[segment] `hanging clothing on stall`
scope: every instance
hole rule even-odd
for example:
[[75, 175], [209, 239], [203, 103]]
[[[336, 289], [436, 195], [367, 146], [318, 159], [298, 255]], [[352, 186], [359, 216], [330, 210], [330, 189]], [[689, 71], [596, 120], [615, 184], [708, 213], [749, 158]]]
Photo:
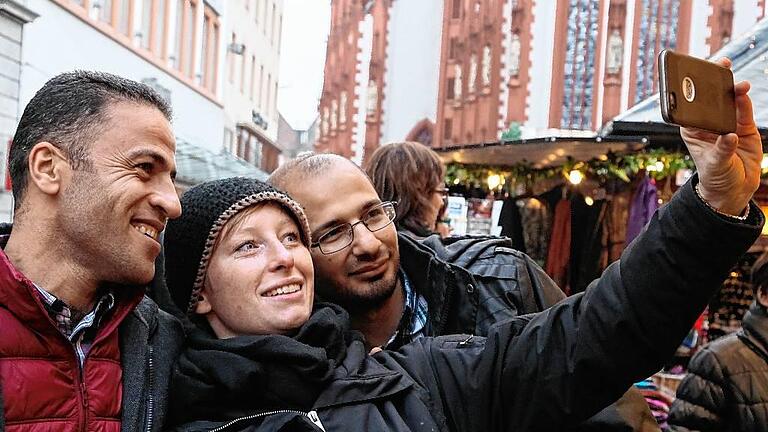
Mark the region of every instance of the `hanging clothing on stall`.
[[570, 268], [570, 294], [574, 294], [585, 290], [587, 286], [601, 274], [600, 262], [602, 251], [603, 222], [606, 215], [606, 200], [593, 201], [592, 206], [586, 203], [583, 195], [578, 194], [573, 196], [571, 202], [572, 226]]
[[602, 241], [602, 251], [600, 261], [600, 268], [604, 269], [613, 262], [619, 259], [626, 243], [627, 223], [629, 216], [629, 211], [631, 195], [631, 191], [626, 190], [613, 193], [607, 203], [606, 214], [603, 224]]
[[567, 294], [571, 293], [568, 284], [568, 267], [570, 259], [571, 249], [571, 202], [567, 199], [561, 199], [557, 204], [555, 208], [554, 219], [546, 263], [545, 270], [564, 291]]
[[542, 266], [546, 261], [551, 229], [551, 225], [550, 212], [546, 204], [538, 198], [533, 197], [518, 200], [517, 203], [520, 212], [526, 251], [528, 255]]
[[627, 245], [640, 234], [659, 206], [658, 199], [658, 191], [654, 180], [646, 175], [640, 182], [633, 196], [630, 206], [625, 243]]
[[501, 228], [501, 236], [505, 236], [511, 239], [513, 248], [524, 253], [527, 252], [524, 238], [523, 229], [522, 217], [518, 206], [516, 197], [509, 197], [504, 200], [500, 214], [498, 224]]

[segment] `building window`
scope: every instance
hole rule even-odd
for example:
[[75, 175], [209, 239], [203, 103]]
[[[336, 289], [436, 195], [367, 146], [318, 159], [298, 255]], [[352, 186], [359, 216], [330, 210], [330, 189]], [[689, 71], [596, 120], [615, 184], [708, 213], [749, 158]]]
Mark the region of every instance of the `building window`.
[[654, 74], [657, 54], [656, 47], [663, 49], [676, 49], [676, 32], [679, 13], [680, 1], [665, 2], [661, 0], [641, 0], [642, 16], [640, 20], [638, 43], [638, 56], [635, 70], [637, 78], [635, 85], [635, 103], [639, 102], [654, 93], [657, 88], [657, 80]]
[[176, 0], [176, 32], [174, 44], [174, 58], [173, 64], [176, 69], [180, 71], [182, 67], [181, 59], [182, 43], [184, 33], [183, 22], [184, 12], [183, 14], [184, 8], [185, 0]]
[[347, 118], [347, 112], [346, 108], [347, 104], [347, 91], [342, 91], [340, 95], [340, 99], [339, 106], [340, 111], [339, 116], [340, 120], [340, 124], [342, 127], [346, 124]]
[[455, 97], [455, 78], [452, 77], [447, 80], [446, 91], [446, 99], [449, 100], [453, 100]]
[[167, 38], [166, 32], [168, 15], [168, 0], [154, 0], [153, 3], [154, 18], [152, 22], [153, 24], [151, 32], [152, 50], [156, 55], [162, 58], [167, 58], [167, 53], [166, 44]]
[[113, 12], [114, 0], [103, 0], [99, 3], [94, 3], [94, 7], [98, 7], [98, 17], [99, 21], [103, 22], [109, 25], [113, 25]]
[[507, 55], [508, 70], [511, 77], [516, 77], [519, 75], [520, 67], [521, 45], [520, 37], [517, 33], [513, 33], [511, 37], [509, 52], [508, 57]]
[[454, 96], [453, 99], [461, 99], [462, 95], [462, 69], [460, 64], [456, 64], [454, 67], [454, 71], [453, 92]]
[[257, 98], [258, 104], [259, 109], [261, 110], [265, 107], [263, 105], [263, 101], [262, 97], [264, 92], [263, 93], [264, 71], [264, 66], [260, 64], [260, 69], [258, 87], [257, 89], [259, 93]]
[[453, 0], [452, 11], [452, 18], [457, 19], [461, 17], [461, 14], [462, 0]]
[[[229, 72], [229, 76], [228, 78], [230, 83], [234, 85], [235, 63], [236, 54], [230, 50], [228, 50], [229, 62], [228, 60], [229, 66], [228, 65]], [[236, 34], [232, 32], [230, 46], [234, 46], [236, 43]]]
[[375, 115], [378, 110], [378, 88], [377, 84], [375, 80], [371, 79], [368, 84], [367, 95], [366, 115], [371, 116]]
[[152, 12], [152, 0], [142, 0], [142, 12], [141, 35], [141, 47], [145, 49], [149, 50], [151, 41], [150, 34], [151, 30]]
[[196, 45], [196, 34], [197, 0], [187, 0], [185, 3], [184, 34], [185, 48], [182, 56], [184, 59], [184, 73], [189, 77], [193, 77], [195, 72], [195, 54], [194, 49]]
[[456, 59], [457, 57], [457, 38], [453, 37], [451, 37], [449, 43], [449, 51], [448, 55], [449, 59]]
[[452, 119], [448, 118], [444, 119], [444, 139], [447, 140], [451, 140], [452, 136]]
[[476, 89], [477, 75], [478, 63], [476, 54], [472, 54], [470, 58], [470, 64], [468, 78], [468, 93], [474, 93]]
[[202, 75], [201, 80], [202, 86], [215, 94], [217, 86], [218, 78], [217, 74], [218, 68], [218, 60], [220, 33], [220, 26], [218, 17], [214, 11], [206, 4], [204, 8], [203, 35], [203, 45], [201, 53], [201, 67]]
[[331, 103], [330, 126], [331, 130], [336, 130], [338, 125], [337, 121], [338, 115], [338, 107], [337, 102], [335, 99], [331, 101]]
[[276, 77], [274, 84], [273, 98], [271, 106], [271, 110], [273, 118], [277, 118], [277, 110], [276, 103], [278, 95], [278, 80]]
[[197, 19], [197, 13], [199, 0], [177, 0], [176, 39], [174, 44], [175, 52], [175, 56], [174, 67], [188, 77], [194, 78], [196, 61], [195, 52], [197, 29], [198, 24]]
[[236, 155], [255, 166], [260, 166], [261, 164], [262, 145], [260, 141], [252, 131], [245, 127], [239, 126], [237, 128], [237, 148]]
[[246, 70], [246, 66], [247, 62], [246, 59], [245, 50], [244, 50], [242, 55], [238, 56], [240, 57], [240, 90], [241, 94], [245, 94]]
[[483, 50], [482, 63], [482, 78], [483, 86], [488, 87], [491, 83], [491, 65], [492, 61], [491, 54], [491, 45], [486, 45]]
[[166, 47], [167, 36], [166, 34], [168, 11], [168, 0], [142, 0], [141, 46], [143, 48], [151, 51], [160, 58], [167, 58]]
[[278, 21], [277, 42], [277, 44], [276, 42], [278, 54], [279, 53], [281, 49], [282, 31], [283, 17], [281, 14], [280, 17]]
[[262, 0], [263, 4], [262, 11], [261, 9], [262, 16], [262, 20], [261, 20], [263, 24], [262, 29], [264, 35], [268, 34], [267, 33], [267, 14], [268, 0]]
[[224, 132], [224, 138], [223, 147], [226, 152], [232, 154], [234, 154], [236, 149], [234, 148], [233, 143], [233, 133], [231, 129], [225, 127]]
[[250, 81], [249, 98], [252, 102], [253, 101], [254, 95], [254, 91], [256, 79], [256, 59], [255, 55], [252, 55], [251, 60], [251, 74]]
[[570, 0], [570, 4], [567, 30], [566, 53], [564, 67], [563, 94], [563, 108], [561, 116], [560, 127], [568, 129], [592, 129], [593, 92], [596, 56], [597, 38], [600, 23], [599, 14], [600, 2], [596, 0]]
[[270, 40], [272, 44], [275, 44], [276, 40], [275, 34], [277, 26], [276, 23], [276, 6], [273, 2], [272, 6], [271, 25], [270, 31], [271, 33], [271, 40]]
[[130, 32], [133, 19], [133, 0], [118, 0], [118, 6], [116, 9], [118, 10], [117, 29], [119, 33], [126, 36], [130, 36]]
[[271, 91], [272, 85], [271, 78], [271, 74], [267, 74], [266, 91], [266, 102], [264, 105], [264, 111], [266, 112], [267, 116], [269, 116], [271, 105], [270, 107], [271, 95]]

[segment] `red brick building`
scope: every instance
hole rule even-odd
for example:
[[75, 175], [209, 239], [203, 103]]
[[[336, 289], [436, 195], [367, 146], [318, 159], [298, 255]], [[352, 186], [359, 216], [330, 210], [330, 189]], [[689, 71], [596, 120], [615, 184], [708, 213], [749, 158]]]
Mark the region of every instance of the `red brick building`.
[[[751, 0], [477, 0], [334, 0], [323, 91], [319, 107], [321, 126], [316, 149], [340, 154], [359, 160], [382, 143], [415, 138], [435, 147], [495, 141], [507, 130], [515, 130], [523, 138], [543, 137], [566, 130], [595, 131], [610, 119], [658, 91], [656, 56], [665, 47], [701, 57], [709, 56], [734, 37], [745, 32], [766, 14], [766, 1]], [[435, 40], [439, 46], [429, 50], [429, 40]], [[421, 86], [411, 81], [421, 79]]]

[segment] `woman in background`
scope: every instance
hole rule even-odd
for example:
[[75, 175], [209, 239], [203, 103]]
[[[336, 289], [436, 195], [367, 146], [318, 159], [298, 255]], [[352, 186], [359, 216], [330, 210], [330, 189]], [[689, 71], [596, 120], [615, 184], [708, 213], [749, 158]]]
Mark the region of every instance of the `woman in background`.
[[384, 145], [378, 148], [366, 162], [365, 169], [382, 201], [398, 201], [395, 223], [397, 230], [415, 237], [426, 237], [436, 233], [444, 237], [449, 234], [448, 226], [441, 222], [446, 207], [447, 191], [443, 182], [445, 170], [437, 154], [425, 145], [417, 142], [402, 142]]

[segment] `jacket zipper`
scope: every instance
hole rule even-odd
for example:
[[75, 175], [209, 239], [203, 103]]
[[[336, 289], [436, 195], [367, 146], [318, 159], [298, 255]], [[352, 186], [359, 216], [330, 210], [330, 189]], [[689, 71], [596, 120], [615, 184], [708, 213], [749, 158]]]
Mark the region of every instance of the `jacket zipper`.
[[227, 423], [221, 426], [211, 430], [208, 432], [219, 432], [224, 430], [233, 425], [242, 421], [246, 421], [277, 414], [290, 414], [290, 413], [303, 415], [309, 419], [309, 420], [323, 431], [325, 430], [317, 414], [314, 410], [307, 413], [295, 410], [276, 410], [238, 418], [230, 421]]
[[151, 432], [153, 424], [154, 403], [153, 396], [154, 377], [153, 358], [153, 347], [150, 343], [148, 346], [148, 393], [147, 408], [146, 431]]
[[72, 348], [78, 370], [75, 375], [76, 379], [78, 400], [82, 412], [79, 418], [79, 426], [78, 431], [87, 432], [87, 422], [88, 402], [87, 391], [84, 376], [85, 362], [87, 357], [81, 366], [80, 363], [76, 348], [70, 344]]
[[79, 417], [79, 431], [86, 432], [87, 420], [86, 418], [88, 409], [87, 404], [87, 395], [84, 381], [81, 372], [77, 374], [78, 388], [78, 397], [81, 409], [82, 409], [81, 415]]
[[457, 275], [453, 269], [449, 267], [449, 275], [451, 279], [446, 288], [443, 300], [443, 305], [435, 331], [435, 334], [442, 334], [444, 328], [446, 323], [450, 307], [450, 302], [455, 288]]

